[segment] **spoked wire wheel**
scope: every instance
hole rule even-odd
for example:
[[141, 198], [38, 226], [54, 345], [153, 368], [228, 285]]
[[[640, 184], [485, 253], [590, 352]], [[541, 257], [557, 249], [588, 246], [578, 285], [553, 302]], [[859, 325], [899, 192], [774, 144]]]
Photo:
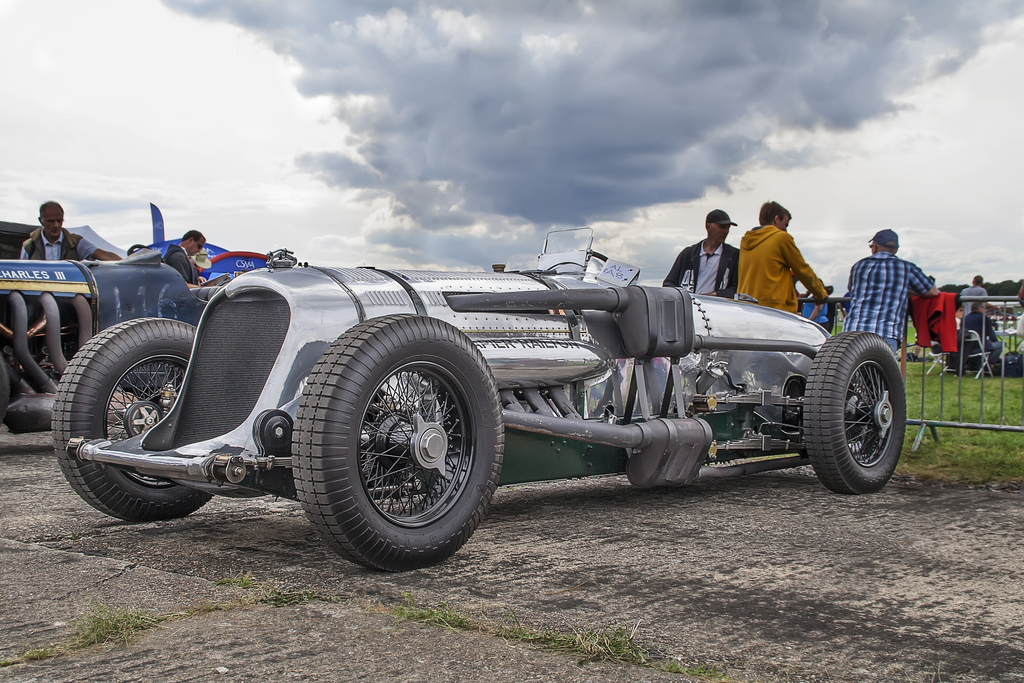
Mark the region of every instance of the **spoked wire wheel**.
[[164, 410], [161, 404], [165, 392], [175, 396], [181, 388], [187, 367], [187, 359], [175, 356], [165, 355], [147, 359], [133, 366], [122, 375], [115, 384], [107, 403], [106, 438], [116, 442], [145, 432], [155, 424], [151, 419], [162, 419]]
[[455, 387], [452, 376], [435, 364], [417, 364], [404, 367], [386, 377], [378, 386], [363, 417], [359, 453], [360, 474], [369, 500], [382, 516], [398, 525], [412, 527], [428, 524], [446, 513], [458, 499], [464, 488], [473, 459], [471, 424], [466, 394]]
[[819, 480], [831, 490], [842, 493], [866, 493], [878, 491], [888, 482], [898, 463], [904, 439], [906, 412], [904, 384], [896, 359], [885, 341], [879, 336], [864, 332], [848, 332], [829, 338], [819, 351], [808, 376], [803, 415], [807, 451]]
[[165, 479], [141, 474], [131, 469], [75, 459], [66, 453], [67, 442], [74, 437], [105, 438], [118, 442], [147, 431], [163, 416], [163, 391], [175, 394], [181, 389], [195, 334], [195, 327], [176, 320], [145, 318], [125, 321], [102, 331], [87, 342], [71, 360], [61, 378], [54, 401], [52, 424], [54, 446], [59, 464], [72, 487], [86, 502], [106, 514], [129, 521], [138, 522], [177, 518], [190, 514], [210, 500], [211, 495]]
[[863, 467], [874, 467], [882, 461], [887, 443], [892, 434], [893, 409], [890, 401], [888, 385], [882, 368], [875, 362], [867, 361], [857, 367], [851, 379], [847, 394], [844, 416], [847, 447], [854, 460]]
[[313, 369], [302, 396], [295, 424], [293, 471], [297, 495], [313, 525], [338, 552], [363, 565], [391, 572], [432, 565], [449, 557], [465, 543], [486, 514], [500, 474], [504, 440], [501, 408], [493, 376], [474, 343], [456, 328], [438, 319], [396, 314], [359, 323], [335, 341]]
[[[172, 355], [151, 356], [133, 366], [123, 373], [115, 384], [107, 402], [105, 432], [104, 436], [115, 443], [149, 431], [164, 416], [167, 397], [176, 396], [182, 385], [187, 367], [187, 357]], [[126, 468], [123, 473], [143, 485], [157, 487], [175, 486], [172, 482], [161, 478], [144, 475]]]

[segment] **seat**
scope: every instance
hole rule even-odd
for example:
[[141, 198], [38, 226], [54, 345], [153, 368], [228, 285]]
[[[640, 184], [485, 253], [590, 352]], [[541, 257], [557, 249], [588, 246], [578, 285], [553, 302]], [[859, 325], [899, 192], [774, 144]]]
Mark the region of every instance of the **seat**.
[[977, 359], [980, 365], [974, 379], [979, 379], [986, 370], [989, 376], [995, 376], [988, 361], [988, 354], [985, 350], [984, 344], [978, 332], [974, 330], [966, 330], [963, 334], [963, 343], [961, 347], [960, 358], [960, 375], [966, 369], [973, 372], [973, 359]]
[[945, 361], [945, 355], [939, 342], [933, 341], [930, 346], [928, 351], [931, 362], [925, 374], [930, 374], [931, 371], [937, 367], [941, 367]]

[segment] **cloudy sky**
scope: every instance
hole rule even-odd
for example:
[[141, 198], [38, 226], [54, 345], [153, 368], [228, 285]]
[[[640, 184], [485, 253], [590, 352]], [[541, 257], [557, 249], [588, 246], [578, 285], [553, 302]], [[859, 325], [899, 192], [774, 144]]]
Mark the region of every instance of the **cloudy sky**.
[[196, 227], [222, 247], [260, 251], [287, 246], [304, 260], [321, 264], [476, 269], [498, 262], [530, 266], [548, 229], [591, 225], [599, 251], [642, 267], [643, 281], [659, 284], [679, 249], [702, 238], [704, 214], [721, 207], [739, 224], [729, 241], [737, 244], [765, 199], [778, 200], [795, 215], [790, 231], [819, 276], [842, 289], [852, 262], [868, 254], [867, 240], [882, 227], [899, 231], [904, 255], [944, 282], [965, 282], [979, 272], [989, 281], [1024, 277], [1023, 133], [1024, 3], [1020, 0], [756, 1], [688, 2], [684, 0], [391, 2], [305, 0], [277, 3], [242, 0], [0, 0], [0, 220], [34, 223], [40, 202], [53, 198], [64, 204], [69, 225], [88, 224], [119, 246], [150, 242], [149, 202], [163, 209], [169, 238]]

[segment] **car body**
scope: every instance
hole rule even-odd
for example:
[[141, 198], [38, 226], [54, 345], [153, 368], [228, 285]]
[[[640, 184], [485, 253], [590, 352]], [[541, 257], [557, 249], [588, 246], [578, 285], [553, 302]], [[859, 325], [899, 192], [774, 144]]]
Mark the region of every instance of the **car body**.
[[0, 260], [0, 336], [3, 346], [4, 372], [0, 372], [0, 418], [14, 433], [50, 430], [50, 417], [56, 385], [70, 358], [97, 332], [125, 320], [144, 317], [170, 318], [195, 326], [206, 302], [191, 294], [178, 272], [161, 263], [159, 252], [142, 250], [119, 262]]
[[[904, 433], [905, 403], [899, 369], [884, 340], [855, 332], [831, 337], [811, 321], [753, 304], [692, 295], [685, 289], [630, 285], [637, 271], [585, 248], [559, 251], [548, 242], [533, 272], [444, 272], [299, 266], [285, 251], [268, 260], [269, 268], [237, 277], [212, 298], [192, 339], [171, 321], [130, 321], [99, 335], [61, 380], [54, 412], [54, 439], [61, 465], [74, 490], [97, 509], [132, 522], [189, 515], [213, 496], [273, 494], [298, 499], [317, 530], [341, 555], [367, 566], [395, 572], [440, 562], [458, 550], [483, 518], [497, 485], [624, 473], [636, 487], [675, 486], [703, 479], [811, 464], [825, 486], [842, 493], [869, 493], [884, 487], [896, 466]], [[153, 381], [137, 391], [140, 366]], [[158, 371], [159, 361], [176, 355], [166, 375]], [[96, 410], [115, 401], [127, 411]]]

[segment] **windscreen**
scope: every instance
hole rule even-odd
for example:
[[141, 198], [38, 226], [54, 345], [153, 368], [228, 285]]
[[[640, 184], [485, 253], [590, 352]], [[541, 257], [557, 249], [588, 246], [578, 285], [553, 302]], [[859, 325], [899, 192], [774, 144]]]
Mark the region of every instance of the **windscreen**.
[[593, 230], [587, 227], [564, 230], [553, 231], [547, 234], [543, 253], [547, 254], [589, 251], [593, 241]]

